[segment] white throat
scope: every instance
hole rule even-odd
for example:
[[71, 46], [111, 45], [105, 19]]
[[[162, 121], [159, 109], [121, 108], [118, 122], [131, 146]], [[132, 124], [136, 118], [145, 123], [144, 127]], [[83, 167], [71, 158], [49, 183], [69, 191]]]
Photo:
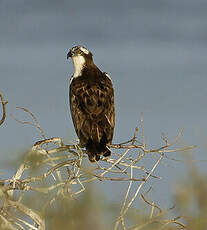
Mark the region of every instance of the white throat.
[[81, 75], [82, 75], [82, 71], [84, 67], [85, 63], [85, 60], [83, 56], [77, 55], [79, 56], [73, 56], [72, 58], [74, 66], [74, 71], [73, 78], [75, 78]]

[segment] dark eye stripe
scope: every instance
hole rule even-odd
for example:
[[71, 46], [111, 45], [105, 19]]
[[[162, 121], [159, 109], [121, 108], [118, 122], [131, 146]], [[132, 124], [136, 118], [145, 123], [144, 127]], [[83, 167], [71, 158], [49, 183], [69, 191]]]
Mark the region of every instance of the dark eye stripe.
[[73, 50], [73, 52], [78, 50], [79, 48], [80, 47], [77, 46], [73, 47], [72, 52]]

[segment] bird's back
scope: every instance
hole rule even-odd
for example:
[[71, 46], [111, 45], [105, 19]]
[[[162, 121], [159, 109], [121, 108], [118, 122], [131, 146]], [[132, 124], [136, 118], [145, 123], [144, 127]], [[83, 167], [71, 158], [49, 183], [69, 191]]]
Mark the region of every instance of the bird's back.
[[95, 155], [104, 155], [104, 153], [108, 151], [105, 144], [111, 143], [113, 137], [114, 125], [114, 94], [111, 80], [107, 76], [106, 74], [97, 69], [90, 72], [89, 70], [83, 71], [82, 76], [76, 78], [72, 80], [70, 87], [70, 107], [74, 125], [78, 136], [80, 140], [80, 144], [88, 149], [89, 152], [96, 151]]

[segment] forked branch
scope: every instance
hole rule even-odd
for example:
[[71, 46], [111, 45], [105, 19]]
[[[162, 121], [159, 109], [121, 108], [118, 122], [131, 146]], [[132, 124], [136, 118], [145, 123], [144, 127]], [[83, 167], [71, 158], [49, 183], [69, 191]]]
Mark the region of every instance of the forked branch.
[[[164, 142], [160, 147], [152, 149], [147, 146], [144, 134], [143, 115], [141, 118], [141, 141], [138, 141], [137, 134], [140, 129], [136, 128], [133, 136], [130, 140], [117, 144], [108, 145], [109, 148], [117, 150], [110, 158], [101, 157], [100, 161], [86, 167], [85, 159], [87, 162], [88, 159], [84, 149], [77, 144], [65, 144], [62, 139], [58, 137], [54, 137], [46, 139], [43, 131], [40, 126], [36, 117], [28, 110], [24, 108], [17, 107], [31, 116], [32, 122], [16, 120], [22, 124], [28, 124], [38, 128], [41, 133], [42, 139], [36, 142], [28, 152], [16, 173], [11, 179], [4, 180], [0, 180], [1, 184], [0, 191], [7, 196], [8, 201], [4, 205], [9, 207], [11, 206], [18, 211], [23, 213], [32, 219], [36, 224], [30, 226], [31, 229], [45, 229], [44, 220], [30, 209], [22, 205], [21, 201], [26, 191], [33, 191], [45, 194], [50, 194], [46, 203], [49, 207], [52, 202], [56, 200], [57, 196], [75, 198], [81, 193], [85, 191], [85, 185], [93, 181], [122, 181], [124, 184], [128, 182], [128, 186], [121, 208], [120, 213], [115, 222], [114, 230], [118, 230], [121, 224], [123, 230], [133, 229], [134, 226], [127, 228], [125, 221], [128, 212], [137, 198], [139, 193], [145, 203], [151, 207], [150, 221], [146, 225], [155, 221], [154, 209], [159, 211], [158, 215], [163, 215], [162, 210], [152, 202], [149, 202], [141, 193], [143, 188], [150, 178], [154, 180], [160, 179], [155, 170], [167, 153], [190, 150], [196, 146], [187, 146], [180, 148], [173, 148], [173, 145], [178, 141], [182, 134], [182, 129], [178, 134], [171, 142], [164, 135], [162, 139]], [[152, 155], [158, 159], [147, 168], [139, 163], [146, 155]], [[30, 175], [26, 172], [33, 167], [41, 167], [45, 170], [39, 175], [22, 176], [25, 175]], [[182, 226], [178, 219], [172, 219], [162, 223], [166, 226], [172, 223]], [[17, 190], [21, 191], [21, 194], [15, 202], [14, 200], [14, 192]], [[29, 226], [31, 221], [26, 222], [25, 218], [20, 220], [25, 225]], [[2, 106], [6, 104], [1, 96]], [[14, 222], [8, 221], [8, 226], [11, 224]], [[4, 220], [0, 212], [0, 219]]]

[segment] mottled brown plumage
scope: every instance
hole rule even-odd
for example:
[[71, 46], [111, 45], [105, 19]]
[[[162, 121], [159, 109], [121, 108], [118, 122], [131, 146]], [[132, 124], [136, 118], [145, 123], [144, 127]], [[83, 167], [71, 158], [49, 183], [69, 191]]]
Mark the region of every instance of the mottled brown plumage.
[[[80, 47], [74, 47], [69, 52], [68, 56], [73, 58], [73, 56], [83, 57], [84, 62], [83, 63], [82, 68], [79, 69], [74, 66], [76, 70], [79, 70], [78, 74], [75, 72], [71, 80], [70, 87], [70, 108], [75, 129], [80, 141], [80, 145], [83, 147], [86, 147], [86, 151], [88, 155], [91, 162], [97, 161], [100, 159], [100, 155], [106, 156], [110, 156], [110, 151], [106, 145], [112, 142], [114, 128], [115, 122], [114, 99], [114, 93], [112, 84], [111, 80], [106, 73], [101, 72], [98, 68], [93, 62], [92, 55], [89, 51], [82, 47], [81, 47], [85, 52], [81, 51]], [[73, 60], [76, 66], [75, 61]]]

